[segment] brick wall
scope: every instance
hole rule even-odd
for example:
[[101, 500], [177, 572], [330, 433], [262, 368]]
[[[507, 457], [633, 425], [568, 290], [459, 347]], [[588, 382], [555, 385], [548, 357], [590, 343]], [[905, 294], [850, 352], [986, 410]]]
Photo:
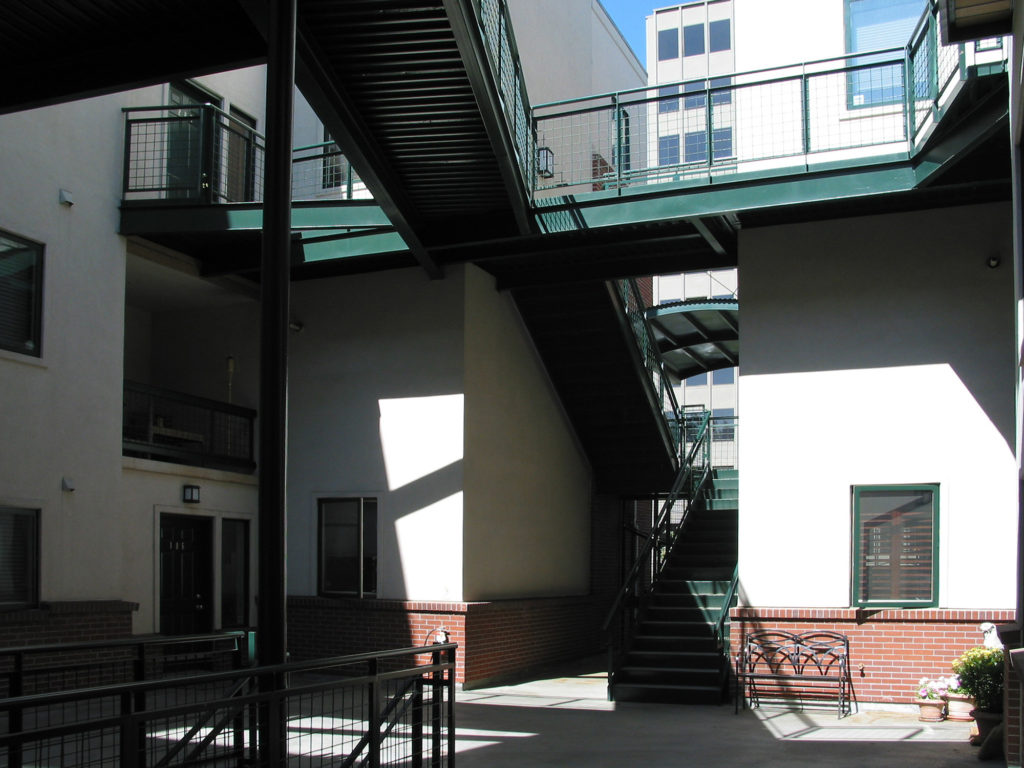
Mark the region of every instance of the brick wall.
[[457, 663], [457, 681], [471, 687], [498, 680], [513, 678], [531, 668], [556, 661], [597, 652], [600, 640], [594, 628], [600, 620], [594, 599], [585, 597], [526, 599], [476, 603], [417, 602], [311, 597], [290, 597], [288, 603], [288, 644], [292, 659], [297, 660], [422, 645], [431, 642], [433, 630], [443, 627], [448, 630], [450, 640], [459, 644]]
[[138, 603], [115, 601], [52, 602], [44, 604], [38, 608], [0, 612], [0, 648], [53, 643], [101, 641], [130, 637], [132, 633], [132, 613], [138, 609]]
[[733, 650], [740, 647], [744, 633], [764, 629], [778, 629], [795, 633], [816, 630], [837, 631], [849, 637], [854, 702], [910, 703], [920, 677], [934, 677], [952, 674], [951, 662], [964, 651], [982, 643], [982, 635], [977, 626], [983, 622], [1006, 623], [1014, 621], [1014, 610], [977, 611], [934, 609], [901, 610], [811, 609], [739, 607], [731, 611], [731, 640]]

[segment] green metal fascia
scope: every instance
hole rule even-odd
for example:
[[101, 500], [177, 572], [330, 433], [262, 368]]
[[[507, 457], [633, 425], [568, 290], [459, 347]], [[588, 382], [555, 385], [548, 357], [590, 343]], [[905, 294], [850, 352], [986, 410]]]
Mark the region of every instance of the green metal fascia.
[[313, 243], [303, 243], [304, 263], [310, 263], [364, 256], [404, 252], [409, 250], [401, 236], [396, 232], [374, 232], [363, 234], [338, 231], [339, 238]]
[[686, 314], [694, 312], [708, 311], [715, 312], [729, 311], [738, 312], [739, 308], [738, 301], [720, 301], [718, 302], [682, 303], [674, 305], [661, 305], [649, 307], [645, 313], [650, 317], [659, 317], [674, 314]]
[[[228, 231], [262, 230], [263, 218], [262, 203], [238, 204], [174, 206], [126, 204], [121, 207], [120, 234], [223, 232]], [[355, 228], [376, 228], [392, 226], [382, 209], [372, 201], [334, 201], [312, 203], [292, 202], [292, 231], [327, 229], [332, 230]]]
[[[583, 229], [614, 226], [670, 219], [682, 219], [773, 207], [804, 204], [910, 191], [917, 185], [917, 177], [909, 162], [905, 160], [898, 165], [879, 168], [853, 168], [842, 172], [769, 179], [762, 177], [753, 182], [716, 186], [702, 186], [689, 192], [677, 185], [664, 185], [653, 195], [649, 186], [642, 194], [574, 196], [571, 201], [558, 206], [571, 210]], [[537, 215], [550, 214], [556, 210], [553, 205], [537, 210]]]

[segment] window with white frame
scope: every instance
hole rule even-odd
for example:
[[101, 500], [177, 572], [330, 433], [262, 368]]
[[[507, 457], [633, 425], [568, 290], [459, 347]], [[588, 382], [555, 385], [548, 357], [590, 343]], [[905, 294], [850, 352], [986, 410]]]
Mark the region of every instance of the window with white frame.
[[38, 604], [38, 510], [0, 506], [0, 609], [22, 608]]
[[858, 606], [927, 607], [937, 606], [939, 486], [934, 484], [892, 485], [854, 486], [852, 490], [853, 524], [853, 604]]
[[41, 356], [41, 337], [43, 245], [0, 230], [0, 348], [37, 357]]
[[663, 29], [658, 31], [658, 61], [664, 61], [672, 60], [679, 57], [679, 37], [678, 28], [671, 28], [669, 29]]
[[321, 498], [318, 502], [319, 532], [319, 592], [325, 595], [345, 595], [371, 598], [377, 594], [377, 530], [378, 507], [376, 497], [343, 497], [339, 498]]

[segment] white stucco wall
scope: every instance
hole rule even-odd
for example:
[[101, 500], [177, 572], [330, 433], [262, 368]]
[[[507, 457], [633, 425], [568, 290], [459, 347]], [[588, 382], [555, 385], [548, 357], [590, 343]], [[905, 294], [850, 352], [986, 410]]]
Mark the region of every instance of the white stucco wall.
[[[108, 554], [120, 547], [118, 494], [120, 474], [124, 243], [116, 234], [120, 183], [122, 116], [117, 101], [109, 97], [5, 116], [0, 121], [0, 179], [0, 229], [44, 244], [42, 314], [42, 355], [39, 359], [0, 351], [0, 505], [39, 509], [41, 550], [40, 595], [42, 600], [117, 599], [125, 593], [125, 573], [121, 562]], [[60, 188], [71, 190], [75, 203], [71, 208], [57, 202]], [[74, 479], [75, 492], [61, 492], [62, 476]]]
[[646, 74], [641, 64], [597, 0], [510, 0], [509, 8], [515, 31], [528, 93], [532, 104], [537, 104], [644, 86], [646, 82]]
[[[742, 599], [751, 606], [842, 607], [851, 605], [851, 486], [863, 484], [939, 483], [940, 489], [940, 608], [1012, 608], [1015, 604], [1017, 497], [1014, 445], [1014, 330], [1009, 205], [990, 205], [744, 230], [740, 242], [743, 338], [739, 556]], [[992, 255], [1002, 259], [996, 270], [986, 264]]]
[[[126, 589], [122, 599], [138, 602], [140, 607], [133, 617], [133, 633], [159, 632], [159, 522], [161, 514], [194, 515], [213, 519], [213, 567], [213, 593], [203, 597], [213, 603], [214, 628], [219, 630], [221, 613], [220, 521], [225, 518], [244, 520], [249, 523], [250, 566], [249, 570], [250, 600], [249, 611], [250, 623], [255, 625], [257, 619], [255, 595], [257, 580], [256, 554], [258, 543], [257, 507], [258, 479], [254, 476], [125, 457], [121, 493], [125, 521], [131, 520], [131, 525], [122, 523], [120, 549], [108, 555], [120, 560], [126, 576]], [[183, 484], [197, 484], [201, 490], [201, 503], [184, 505], [182, 501]]]
[[465, 600], [482, 600], [512, 597], [584, 594], [589, 590], [590, 550], [590, 474], [588, 464], [509, 295], [495, 292], [493, 277], [475, 267], [466, 267], [466, 317], [465, 380], [466, 402], [465, 498]]
[[[180, 478], [174, 490], [156, 491], [140, 505], [136, 503], [146, 492], [138, 482], [129, 494], [122, 489], [122, 396], [125, 313], [126, 241], [117, 234], [121, 187], [125, 106], [155, 105], [164, 102], [166, 86], [153, 87], [0, 117], [0, 179], [0, 229], [44, 244], [41, 358], [0, 351], [0, 500], [0, 505], [39, 509], [40, 599], [44, 601], [123, 599], [151, 603], [153, 590], [140, 590], [140, 578], [152, 585], [152, 539], [141, 553], [136, 547], [139, 535], [152, 529], [152, 511], [138, 517], [129, 510], [152, 509], [156, 497], [180, 499]], [[202, 79], [257, 115], [263, 112], [262, 73], [251, 71]], [[130, 348], [143, 355], [151, 343], [148, 326], [127, 340]], [[134, 631], [152, 631], [150, 603], [134, 618]], [[69, 207], [58, 202], [59, 189], [70, 190], [75, 204]], [[74, 482], [74, 492], [61, 491], [64, 476]]]
[[295, 283], [292, 288], [292, 313], [305, 327], [290, 337], [288, 476], [288, 593], [317, 594], [317, 498], [324, 496], [376, 496], [379, 500], [379, 598], [458, 600], [462, 598], [463, 419], [463, 270], [453, 270], [442, 280], [430, 281], [420, 269], [410, 269]]

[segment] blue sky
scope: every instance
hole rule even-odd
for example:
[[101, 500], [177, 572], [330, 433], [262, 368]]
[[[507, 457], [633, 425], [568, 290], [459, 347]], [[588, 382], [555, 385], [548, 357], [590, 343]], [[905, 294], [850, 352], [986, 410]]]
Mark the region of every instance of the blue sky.
[[600, 0], [605, 8], [637, 55], [641, 63], [646, 67], [645, 46], [645, 18], [652, 13], [654, 8], [663, 7], [671, 3], [667, 0], [656, 2], [649, 0]]

